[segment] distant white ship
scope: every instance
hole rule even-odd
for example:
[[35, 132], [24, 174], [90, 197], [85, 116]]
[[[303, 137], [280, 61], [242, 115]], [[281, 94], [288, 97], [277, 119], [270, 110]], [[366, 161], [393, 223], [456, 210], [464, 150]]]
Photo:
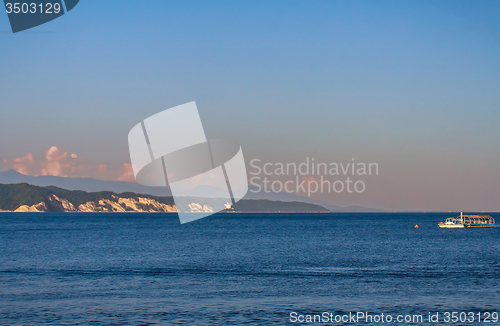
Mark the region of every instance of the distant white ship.
[[457, 228], [478, 227], [492, 227], [495, 225], [495, 221], [492, 216], [486, 215], [465, 215], [461, 212], [460, 217], [454, 218], [448, 218], [444, 223], [440, 222], [438, 226], [441, 228]]

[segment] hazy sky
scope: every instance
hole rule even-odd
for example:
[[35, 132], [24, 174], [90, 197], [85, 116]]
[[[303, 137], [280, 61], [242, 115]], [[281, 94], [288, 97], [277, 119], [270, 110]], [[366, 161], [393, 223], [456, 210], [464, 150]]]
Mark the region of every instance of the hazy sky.
[[[55, 20], [25, 32], [11, 34], [7, 14], [0, 14], [0, 157], [7, 169], [14, 159], [30, 153], [37, 159], [45, 159], [45, 152], [53, 146], [84, 159], [88, 166], [106, 165], [110, 171], [119, 171], [128, 160], [127, 132], [141, 120], [164, 109], [195, 100], [208, 138], [230, 138], [241, 142], [247, 163], [254, 158], [272, 162], [301, 162], [310, 157], [326, 162], [348, 162], [352, 160], [379, 163], [379, 175], [366, 179], [367, 190], [362, 194], [321, 194], [316, 198], [340, 205], [361, 205], [387, 209], [460, 210], [500, 210], [500, 19], [500, 2], [496, 1], [169, 1], [102, 1], [82, 0], [74, 10]], [[118, 178], [119, 173], [110, 173], [108, 178]]]

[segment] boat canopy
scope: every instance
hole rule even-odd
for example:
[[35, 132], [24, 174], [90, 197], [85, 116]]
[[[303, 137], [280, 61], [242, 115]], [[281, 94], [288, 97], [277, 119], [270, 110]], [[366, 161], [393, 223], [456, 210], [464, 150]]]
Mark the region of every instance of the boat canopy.
[[495, 220], [491, 216], [487, 215], [463, 215], [463, 218], [464, 224], [473, 224], [471, 225], [478, 224], [495, 224]]

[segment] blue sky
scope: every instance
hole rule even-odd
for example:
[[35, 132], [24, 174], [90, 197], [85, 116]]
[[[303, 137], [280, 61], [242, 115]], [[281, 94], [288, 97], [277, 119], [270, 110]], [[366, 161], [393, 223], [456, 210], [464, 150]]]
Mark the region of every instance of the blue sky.
[[386, 208], [461, 210], [500, 210], [496, 198], [499, 193], [500, 50], [500, 3], [496, 1], [219, 1], [100, 1], [82, 0], [74, 10], [58, 19], [25, 32], [11, 34], [6, 13], [0, 16], [0, 105], [2, 116], [0, 123], [0, 159], [13, 159], [31, 152], [41, 158], [52, 145], [96, 163], [118, 168], [128, 160], [127, 133], [138, 121], [162, 110], [191, 101], [196, 101], [208, 138], [233, 138], [242, 144], [247, 161], [254, 158], [275, 162], [302, 161], [309, 156], [328, 162], [348, 162], [353, 156], [358, 161], [379, 162], [381, 173], [370, 184], [366, 194], [357, 197], [324, 195], [320, 199], [343, 205], [354, 204]]

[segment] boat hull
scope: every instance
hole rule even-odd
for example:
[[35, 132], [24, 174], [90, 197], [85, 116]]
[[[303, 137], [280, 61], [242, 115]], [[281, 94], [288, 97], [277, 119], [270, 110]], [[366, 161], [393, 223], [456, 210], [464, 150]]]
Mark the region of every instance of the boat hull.
[[495, 226], [490, 224], [488, 225], [467, 225], [467, 227], [475, 227], [473, 228], [478, 227], [493, 227]]
[[488, 225], [476, 225], [452, 224], [454, 225], [439, 224], [438, 226], [441, 228], [474, 228], [489, 227], [493, 227], [495, 226], [490, 224]]
[[444, 224], [439, 224], [438, 226], [441, 228], [463, 228], [466, 227], [462, 224], [454, 224], [450, 225]]

